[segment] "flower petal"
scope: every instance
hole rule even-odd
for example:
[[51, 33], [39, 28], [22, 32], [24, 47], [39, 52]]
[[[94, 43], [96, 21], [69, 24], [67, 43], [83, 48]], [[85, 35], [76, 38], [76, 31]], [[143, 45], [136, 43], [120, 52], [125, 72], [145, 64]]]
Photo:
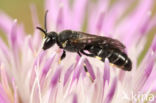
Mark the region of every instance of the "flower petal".
[[48, 72], [49, 72], [51, 66], [53, 62], [56, 55], [56, 53], [52, 53], [51, 57], [48, 59], [43, 68], [42, 73], [40, 79], [40, 84], [42, 89], [44, 82], [47, 80], [45, 80]]
[[82, 26], [85, 19], [86, 12], [85, 12], [87, 8], [88, 4], [88, 1], [90, 0], [74, 0], [74, 4], [72, 5], [73, 9], [73, 13], [72, 11], [73, 15], [72, 13], [73, 19], [72, 17], [73, 25], [74, 25], [72, 29], [80, 30]]
[[109, 61], [106, 57], [105, 62], [105, 64], [103, 78], [103, 86], [105, 86], [106, 81], [107, 81], [109, 85], [110, 77], [110, 66]]
[[[0, 52], [4, 53], [3, 54], [4, 57], [5, 55], [5, 60], [6, 58], [9, 63], [10, 60], [10, 55], [9, 50], [6, 44], [3, 43], [5, 42], [0, 39]], [[1, 56], [1, 58], [2, 58], [2, 57]], [[4, 62], [4, 61], [3, 60], [3, 62]]]
[[69, 6], [69, 1], [67, 0], [60, 0], [62, 1], [58, 0], [59, 1], [53, 0], [46, 0], [46, 9], [49, 10], [47, 21], [53, 21], [51, 22], [47, 22], [49, 28], [50, 27], [55, 26], [52, 28], [56, 28], [57, 20], [59, 13], [59, 9], [62, 8], [63, 8], [63, 18], [60, 18], [65, 20], [63, 20], [64, 22], [64, 26], [62, 27], [65, 27], [60, 29], [65, 29], [65, 28], [67, 29], [72, 28], [72, 23], [71, 19], [72, 21], [71, 17], [72, 18]]
[[156, 52], [156, 36], [155, 36], [152, 42], [151, 49], [154, 51], [152, 52]]
[[0, 13], [0, 19], [1, 17], [0, 22], [0, 26], [1, 30], [3, 30], [6, 34], [8, 37], [10, 35], [11, 25], [12, 27], [13, 21], [9, 16], [8, 17], [5, 13], [1, 12]]
[[67, 70], [64, 76], [64, 81], [63, 85], [64, 87], [67, 82], [73, 70], [73, 65], [71, 65]]
[[115, 77], [112, 82], [112, 85], [107, 95], [104, 103], [111, 103], [112, 100], [114, 96], [116, 88], [117, 88], [117, 78]]
[[72, 103], [78, 103], [77, 95], [75, 94], [74, 93]]
[[97, 22], [96, 28], [99, 34], [99, 32], [101, 32], [103, 25], [102, 21], [103, 23], [105, 15], [105, 14], [106, 13], [102, 12], [99, 17], [98, 21]]
[[55, 72], [51, 80], [51, 87], [54, 88], [57, 84], [59, 80], [61, 73], [61, 68], [63, 67], [59, 66]]
[[14, 93], [14, 103], [18, 103], [18, 98], [19, 100], [18, 96], [17, 89], [14, 78], [12, 80], [13, 91]]
[[96, 79], [94, 71], [92, 67], [92, 66], [88, 60], [89, 59], [85, 59], [85, 63], [89, 73], [93, 81]]
[[5, 91], [2, 87], [1, 82], [0, 85], [0, 102], [3, 103], [11, 103], [9, 100], [9, 99]]
[[35, 30], [36, 28], [36, 26], [39, 25], [39, 22], [37, 14], [36, 6], [32, 4], [30, 7], [31, 10], [32, 20], [34, 28]]
[[84, 57], [81, 57], [79, 61], [78, 62], [78, 63], [75, 68], [74, 71], [74, 73], [72, 79], [72, 83], [71, 84], [77, 79], [78, 82], [81, 71], [82, 66], [83, 67], [85, 59]]
[[[131, 41], [136, 41], [134, 40], [139, 38], [135, 36], [139, 36], [139, 37], [143, 35], [135, 35], [139, 33], [137, 32], [140, 32], [141, 29], [143, 24], [145, 24], [145, 23], [148, 19], [150, 15], [149, 16], [149, 12], [152, 8], [151, 9], [153, 1], [151, 0], [144, 0], [144, 2], [141, 1], [141, 0], [138, 2], [140, 2], [137, 6], [137, 8], [131, 13], [132, 14], [128, 16], [130, 17], [125, 18], [127, 19], [122, 22], [120, 23], [122, 24], [118, 25], [118, 33], [123, 34], [120, 36], [122, 36], [124, 41], [123, 41], [126, 46], [128, 46], [132, 45], [133, 42]], [[135, 22], [135, 26], [134, 24]], [[130, 32], [127, 32], [128, 31]]]
[[63, 25], [64, 27], [64, 11], [63, 7], [60, 7], [59, 9], [57, 18], [56, 23], [56, 27], [58, 31], [62, 31], [60, 30], [64, 28]]
[[16, 48], [15, 44], [16, 46], [17, 34], [17, 20], [14, 20], [14, 22], [11, 29], [10, 38], [10, 45], [11, 45], [13, 49]]
[[56, 55], [56, 53], [52, 53], [51, 57], [48, 59], [44, 66], [42, 71], [42, 75], [46, 76], [46, 75], [48, 72], [51, 66], [51, 64], [52, 64], [54, 59]]

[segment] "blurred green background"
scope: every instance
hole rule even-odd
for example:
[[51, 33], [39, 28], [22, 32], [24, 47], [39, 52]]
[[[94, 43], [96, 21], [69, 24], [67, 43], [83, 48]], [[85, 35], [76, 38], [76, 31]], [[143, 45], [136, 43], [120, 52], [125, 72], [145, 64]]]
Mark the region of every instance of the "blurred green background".
[[33, 32], [32, 24], [31, 11], [30, 9], [31, 5], [35, 5], [37, 9], [39, 19], [41, 22], [41, 18], [43, 22], [44, 14], [43, 16], [44, 12], [44, 0], [0, 0], [0, 11], [2, 11], [6, 13], [12, 18], [15, 19], [15, 17], [18, 21], [18, 23], [23, 23], [25, 27], [27, 33], [29, 33], [29, 34]]

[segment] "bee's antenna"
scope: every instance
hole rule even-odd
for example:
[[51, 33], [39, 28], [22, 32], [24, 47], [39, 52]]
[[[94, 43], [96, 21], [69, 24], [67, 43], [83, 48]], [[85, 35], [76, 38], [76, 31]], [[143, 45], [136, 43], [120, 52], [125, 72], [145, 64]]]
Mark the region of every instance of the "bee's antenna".
[[40, 27], [35, 27], [44, 33], [46, 37], [47, 35], [47, 16], [48, 10], [46, 10], [45, 15], [44, 22], [44, 26], [45, 30]]
[[40, 27], [35, 27], [44, 33], [45, 35], [46, 36], [47, 36], [47, 32]]
[[45, 13], [44, 24], [45, 32], [47, 32], [47, 15], [48, 11], [47, 9]]

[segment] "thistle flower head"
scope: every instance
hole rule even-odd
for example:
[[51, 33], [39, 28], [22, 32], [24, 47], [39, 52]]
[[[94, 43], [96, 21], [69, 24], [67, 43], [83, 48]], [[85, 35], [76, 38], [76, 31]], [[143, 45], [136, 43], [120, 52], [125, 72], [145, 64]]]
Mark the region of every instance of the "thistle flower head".
[[[156, 82], [155, 78], [156, 72], [156, 36], [153, 37], [152, 42], [141, 62], [137, 63], [140, 56], [146, 45], [147, 38], [151, 30], [156, 27], [156, 17], [152, 15], [152, 11], [155, 1], [151, 0], [138, 1], [134, 9], [128, 12], [128, 9], [134, 4], [135, 0], [130, 0], [126, 1], [120, 0], [112, 4], [110, 1], [102, 0], [91, 1], [87, 0], [75, 0], [71, 2], [68, 0], [45, 0], [45, 10], [48, 10], [47, 23], [45, 27], [45, 30], [39, 29], [46, 34], [51, 31], [58, 32], [65, 29], [69, 29], [79, 31], [84, 31], [92, 34], [111, 37], [120, 40], [126, 47], [126, 51], [133, 63], [133, 67], [131, 72], [126, 72], [121, 70], [116, 67], [112, 66], [107, 58], [102, 62], [94, 58], [90, 58], [85, 56], [80, 57], [75, 53], [68, 52], [66, 57], [60, 64], [59, 62], [62, 51], [58, 46], [54, 46], [45, 51], [42, 48], [42, 37], [40, 31], [35, 28], [39, 26], [36, 9], [32, 6], [31, 10], [32, 12], [32, 18], [34, 26], [34, 31], [33, 35], [27, 35], [22, 24], [18, 24], [18, 21], [10, 18], [4, 12], [0, 12], [0, 28], [4, 33], [6, 37], [6, 41], [0, 38], [0, 102], [3, 103], [72, 103], [124, 103], [136, 102], [138, 103], [151, 102], [155, 103], [156, 99], [155, 95], [156, 91]], [[84, 67], [84, 63], [89, 71], [85, 73]]]

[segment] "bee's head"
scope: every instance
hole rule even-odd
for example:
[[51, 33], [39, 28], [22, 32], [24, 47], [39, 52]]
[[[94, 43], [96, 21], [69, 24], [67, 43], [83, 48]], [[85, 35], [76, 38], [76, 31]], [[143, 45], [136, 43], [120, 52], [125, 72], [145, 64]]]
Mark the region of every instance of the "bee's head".
[[43, 50], [45, 50], [53, 46], [57, 41], [57, 33], [55, 32], [51, 32], [47, 33], [46, 31], [39, 27], [36, 28], [38, 29], [44, 33], [45, 35], [45, 40], [43, 46]]
[[55, 32], [49, 32], [48, 34], [47, 29], [47, 16], [48, 10], [46, 10], [45, 15], [45, 17], [44, 22], [45, 20], [44, 25], [45, 30], [40, 27], [37, 27], [37, 29], [38, 29], [44, 33], [45, 35], [45, 40], [42, 48], [45, 50], [53, 46], [57, 41], [57, 33]]

